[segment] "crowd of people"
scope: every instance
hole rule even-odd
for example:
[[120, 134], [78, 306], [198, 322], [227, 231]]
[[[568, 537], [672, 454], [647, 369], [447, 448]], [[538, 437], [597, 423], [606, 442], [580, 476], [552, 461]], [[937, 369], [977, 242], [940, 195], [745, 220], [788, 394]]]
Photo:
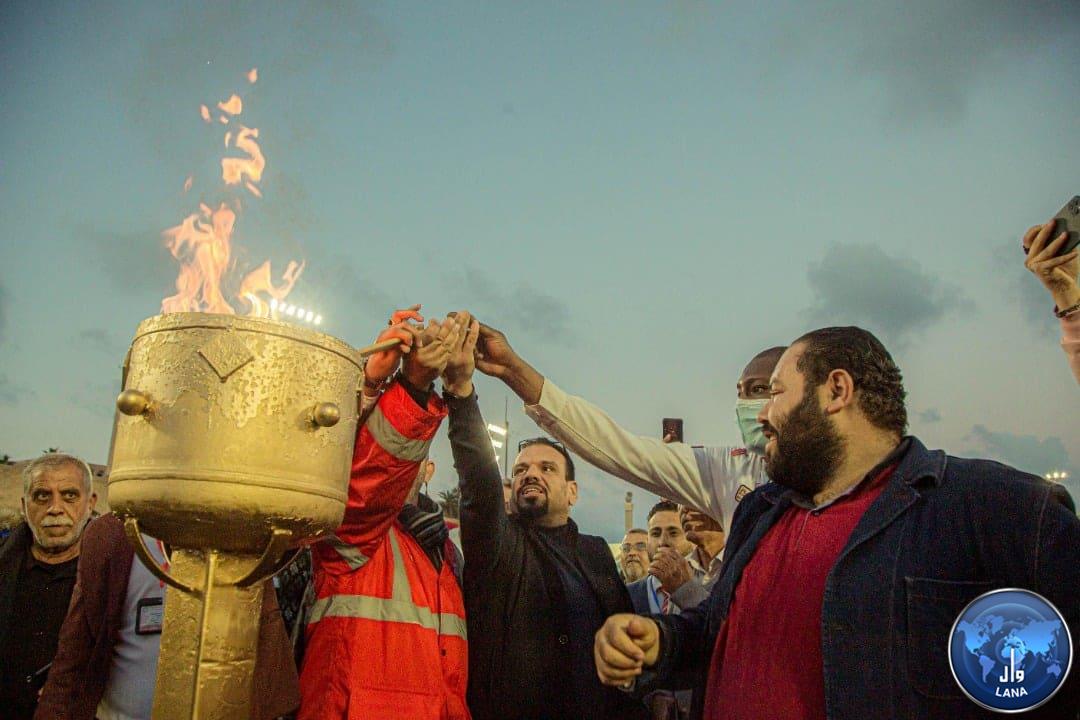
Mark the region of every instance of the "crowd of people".
[[[692, 447], [675, 439], [634, 435], [589, 401], [567, 393], [514, 350], [505, 334], [463, 312], [426, 321], [417, 306], [394, 313], [378, 339], [401, 341], [367, 361], [344, 522], [293, 565], [264, 598], [251, 717], [311, 720], [469, 720], [752, 718], [966, 718], [986, 715], [963, 695], [950, 673], [945, 647], [950, 626], [966, 603], [993, 587], [1027, 587], [1053, 602], [1080, 639], [1080, 518], [1064, 487], [998, 463], [951, 457], [909, 435], [902, 373], [879, 339], [860, 327], [820, 328], [751, 357], [736, 382], [735, 417], [743, 441], [738, 447]], [[150, 718], [165, 598], [164, 585], [136, 561], [117, 516], [96, 517], [91, 469], [78, 457], [52, 452], [26, 465], [21, 523], [0, 547], [0, 712], [10, 718], [130, 720]], [[605, 542], [570, 517], [579, 496], [575, 459], [664, 498], [648, 511], [647, 526], [626, 531], [617, 560]], [[1052, 295], [1069, 364], [1080, 383], [1080, 263], [1077, 252], [1057, 255], [1064, 241], [1047, 223], [1024, 235], [1025, 263]], [[473, 385], [476, 371], [506, 383], [545, 434], [521, 442], [508, 479], [500, 471]], [[432, 472], [428, 448], [445, 421], [460, 490], [459, 543], [439, 505], [421, 491]], [[1031, 717], [1076, 718], [1080, 709], [1080, 673], [1074, 673], [1059, 693]], [[144, 537], [155, 560], [168, 564], [168, 547]]]

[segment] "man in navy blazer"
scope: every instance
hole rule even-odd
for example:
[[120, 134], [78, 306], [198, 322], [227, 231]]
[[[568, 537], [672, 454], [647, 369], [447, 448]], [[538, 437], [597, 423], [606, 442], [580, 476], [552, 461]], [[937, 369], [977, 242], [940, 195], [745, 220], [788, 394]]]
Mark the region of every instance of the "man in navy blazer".
[[[1080, 521], [1060, 500], [1060, 490], [1040, 478], [994, 462], [950, 457], [908, 436], [903, 378], [888, 352], [871, 333], [852, 327], [820, 329], [801, 337], [782, 356], [771, 379], [771, 400], [759, 416], [765, 428], [767, 472], [772, 481], [743, 498], [733, 519], [721, 575], [707, 602], [678, 616], [612, 615], [595, 638], [597, 669], [604, 682], [640, 694], [659, 687], [694, 687], [694, 717], [828, 718], [838, 720], [872, 718], [994, 718], [966, 696], [952, 675], [947, 650], [952, 626], [969, 602], [995, 588], [1020, 588], [1035, 592], [1056, 606], [1071, 631], [1074, 656], [1080, 636]], [[1024, 717], [1076, 718], [1080, 702], [1080, 673], [1073, 672], [1054, 697]]]

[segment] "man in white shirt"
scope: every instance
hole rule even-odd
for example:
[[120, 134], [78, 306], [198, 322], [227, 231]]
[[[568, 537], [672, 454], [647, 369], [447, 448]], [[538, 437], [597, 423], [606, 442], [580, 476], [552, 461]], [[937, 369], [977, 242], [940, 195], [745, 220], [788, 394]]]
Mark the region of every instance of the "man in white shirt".
[[696, 547], [688, 558], [692, 567], [701, 571], [705, 585], [710, 588], [716, 579], [722, 559], [726, 540], [726, 532], [717, 520], [696, 510], [682, 506], [680, 510], [680, 519], [688, 540]]
[[603, 471], [660, 496], [701, 511], [719, 521], [723, 528], [730, 527], [736, 504], [756, 487], [767, 482], [763, 458], [765, 439], [755, 417], [768, 399], [769, 377], [785, 347], [774, 347], [761, 352], [748, 363], [738, 382], [737, 418], [744, 441], [744, 447], [693, 447], [681, 442], [665, 443], [662, 439], [635, 435], [625, 430], [601, 410], [582, 398], [569, 395], [541, 374], [514, 351], [503, 333], [482, 324], [478, 344], [477, 370], [502, 380], [525, 402], [527, 414], [546, 431], [588, 462]]

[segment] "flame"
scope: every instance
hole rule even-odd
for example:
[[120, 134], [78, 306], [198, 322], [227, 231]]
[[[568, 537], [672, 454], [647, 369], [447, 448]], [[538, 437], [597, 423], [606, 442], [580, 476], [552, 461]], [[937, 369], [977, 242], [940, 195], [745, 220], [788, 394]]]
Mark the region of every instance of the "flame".
[[266, 261], [258, 268], [246, 276], [241, 284], [238, 296], [243, 297], [252, 305], [251, 315], [268, 316], [270, 312], [269, 302], [263, 300], [259, 295], [263, 293], [280, 302], [288, 296], [303, 270], [304, 264], [293, 261], [289, 262], [282, 276], [282, 286], [275, 286], [271, 278], [271, 267], [270, 262]]
[[266, 163], [265, 159], [256, 140], [259, 132], [257, 128], [248, 128], [241, 125], [233, 143], [234, 147], [247, 153], [248, 158], [228, 157], [222, 158], [222, 178], [227, 185], [233, 185], [240, 184], [242, 180], [247, 180], [249, 189], [251, 189], [251, 183], [259, 183]]
[[[270, 260], [265, 261], [234, 285], [236, 265], [232, 250], [232, 238], [241, 206], [240, 197], [234, 197], [231, 204], [221, 201], [216, 208], [201, 202], [198, 211], [189, 215], [178, 225], [163, 231], [164, 243], [181, 267], [175, 283], [177, 293], [163, 300], [161, 312], [202, 312], [235, 314], [236, 310], [227, 298], [223, 286], [239, 287], [234, 296], [250, 315], [265, 317], [271, 315], [270, 300], [283, 301], [292, 290], [304, 268], [304, 262], [289, 261], [278, 285], [274, 283]], [[228, 99], [217, 103], [217, 108], [231, 117], [219, 116], [219, 122], [229, 127], [224, 138], [224, 146], [239, 151], [243, 155], [222, 157], [222, 179], [226, 187], [243, 185], [254, 197], [262, 198], [259, 185], [267, 163], [258, 142], [259, 130], [233, 121], [243, 112], [243, 101], [234, 93]], [[200, 115], [205, 122], [212, 123], [211, 111], [207, 105], [200, 105]], [[257, 82], [257, 67], [246, 73], [249, 84]], [[184, 184], [185, 193], [192, 188], [194, 178], [189, 175]]]
[[205, 312], [234, 314], [233, 310], [222, 294], [221, 281], [231, 259], [231, 235], [235, 224], [236, 214], [223, 203], [214, 211], [204, 204], [200, 204], [200, 212], [189, 215], [180, 225], [166, 230], [163, 234], [168, 249], [182, 266], [176, 281], [177, 294], [162, 301], [162, 312]]
[[242, 100], [238, 95], [233, 94], [228, 101], [218, 103], [217, 107], [224, 112], [231, 115], [240, 115], [242, 112]]

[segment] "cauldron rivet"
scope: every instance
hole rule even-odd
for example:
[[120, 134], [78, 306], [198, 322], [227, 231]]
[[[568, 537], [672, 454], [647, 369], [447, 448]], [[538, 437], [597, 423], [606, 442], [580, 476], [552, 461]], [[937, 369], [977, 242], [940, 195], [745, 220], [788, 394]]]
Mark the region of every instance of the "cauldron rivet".
[[331, 402], [324, 402], [316, 405], [312, 412], [312, 420], [315, 425], [322, 427], [331, 427], [335, 425], [339, 422], [341, 416], [340, 411], [337, 405]]
[[151, 398], [147, 393], [133, 389], [128, 389], [120, 393], [116, 401], [117, 410], [129, 416], [135, 416], [142, 415], [148, 412], [151, 406]]

